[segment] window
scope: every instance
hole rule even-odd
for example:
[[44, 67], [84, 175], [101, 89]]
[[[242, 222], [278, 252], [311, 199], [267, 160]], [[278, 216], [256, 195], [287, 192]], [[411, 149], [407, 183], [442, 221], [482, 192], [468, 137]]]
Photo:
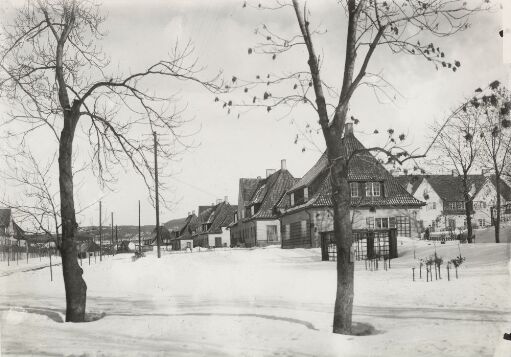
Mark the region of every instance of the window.
[[478, 220], [479, 224], [479, 227], [485, 227], [486, 225], [485, 219], [480, 219]]
[[427, 204], [426, 208], [429, 210], [436, 210], [436, 202], [431, 202]]
[[376, 228], [389, 228], [389, 219], [387, 218], [376, 218]]
[[372, 217], [367, 217], [366, 220], [366, 224], [368, 229], [374, 229], [374, 218]]
[[453, 201], [448, 203], [449, 210], [453, 210], [453, 211], [457, 210], [460, 211], [465, 209], [465, 206], [463, 201]]
[[305, 203], [308, 199], [308, 189], [309, 188], [305, 187], [303, 193], [304, 199], [304, 201]]
[[351, 197], [359, 197], [359, 186], [358, 182], [351, 182], [350, 185]]
[[486, 202], [482, 201], [477, 201], [473, 203], [473, 208], [476, 209], [486, 209]]
[[234, 213], [234, 223], [237, 223], [238, 221], [238, 213]]
[[255, 205], [251, 206], [250, 211], [251, 209], [251, 215], [253, 216], [255, 213], [255, 206], [253, 206]]
[[373, 197], [371, 196], [378, 197], [381, 195], [381, 183], [379, 182], [367, 182], [365, 185], [366, 191], [366, 196], [368, 197]]
[[290, 196], [290, 200], [291, 206], [294, 206], [295, 204], [294, 197], [294, 193], [291, 193]]
[[270, 241], [278, 241], [277, 226], [278, 225], [269, 225], [265, 228], [267, 228], [267, 240]]
[[302, 188], [304, 189], [299, 189], [293, 192], [293, 196], [294, 204], [292, 205], [298, 205], [302, 204], [306, 201], [305, 194], [306, 192], [308, 196], [308, 192], [307, 188]]

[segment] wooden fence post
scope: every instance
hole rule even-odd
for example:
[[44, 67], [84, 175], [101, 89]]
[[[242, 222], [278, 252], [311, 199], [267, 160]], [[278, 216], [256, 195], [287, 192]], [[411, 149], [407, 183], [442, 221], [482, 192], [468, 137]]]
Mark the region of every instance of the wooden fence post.
[[48, 247], [49, 258], [50, 264], [50, 273], [51, 281], [53, 281], [52, 266], [51, 252]]
[[412, 276], [414, 282], [415, 280], [415, 267], [412, 267]]

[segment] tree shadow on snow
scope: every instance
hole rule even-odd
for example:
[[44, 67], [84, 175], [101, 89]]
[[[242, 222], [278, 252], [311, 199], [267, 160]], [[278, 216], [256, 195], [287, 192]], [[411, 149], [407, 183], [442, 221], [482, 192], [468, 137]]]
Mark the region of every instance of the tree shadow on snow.
[[[65, 311], [63, 310], [54, 309], [46, 308], [41, 308], [24, 306], [19, 308], [15, 308], [9, 307], [11, 308], [0, 309], [0, 311], [4, 311], [11, 310], [23, 312], [45, 316], [55, 322], [60, 323], [65, 323]], [[101, 319], [107, 315], [103, 312], [99, 313], [95, 312], [90, 312], [85, 315], [85, 322], [92, 322], [97, 321]]]

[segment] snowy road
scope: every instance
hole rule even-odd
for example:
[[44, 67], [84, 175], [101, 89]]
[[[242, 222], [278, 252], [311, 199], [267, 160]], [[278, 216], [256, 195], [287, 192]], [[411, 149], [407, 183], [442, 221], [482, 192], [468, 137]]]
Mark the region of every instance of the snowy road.
[[[318, 250], [293, 250], [267, 249], [164, 256], [160, 261], [150, 257], [132, 263], [128, 256], [110, 257], [102, 263], [84, 267], [88, 290], [87, 309], [93, 322], [85, 324], [64, 324], [63, 289], [60, 266], [54, 269], [55, 282], [50, 283], [48, 269], [14, 273], [0, 278], [1, 355], [44, 355], [131, 356], [147, 355], [198, 356], [488, 356], [511, 356], [511, 342], [502, 341], [503, 332], [511, 332], [511, 307], [506, 251], [495, 245], [489, 244], [462, 247], [468, 263], [460, 272], [460, 279], [412, 282], [410, 273], [414, 249], [418, 257], [429, 253], [433, 247], [413, 242], [400, 247], [401, 256], [389, 271], [365, 271], [363, 263], [357, 263], [355, 291], [354, 322], [373, 326], [376, 333], [370, 336], [341, 336], [330, 333], [335, 283], [335, 264], [320, 262]], [[460, 250], [455, 246], [437, 247], [438, 253], [447, 258]]]

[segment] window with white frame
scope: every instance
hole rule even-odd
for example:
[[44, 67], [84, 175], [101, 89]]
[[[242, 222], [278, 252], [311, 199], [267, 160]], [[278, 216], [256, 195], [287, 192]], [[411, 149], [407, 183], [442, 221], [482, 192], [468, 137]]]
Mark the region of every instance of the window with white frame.
[[366, 220], [366, 225], [368, 229], [374, 229], [374, 217], [367, 217]]
[[381, 228], [379, 229], [385, 228], [389, 228], [389, 218], [377, 218], [375, 219], [376, 223], [376, 228]]
[[381, 183], [379, 182], [366, 182], [365, 186], [366, 192], [366, 196], [371, 197], [377, 197], [381, 196]]
[[351, 181], [350, 186], [351, 197], [359, 197], [359, 186], [358, 182], [352, 182]]

